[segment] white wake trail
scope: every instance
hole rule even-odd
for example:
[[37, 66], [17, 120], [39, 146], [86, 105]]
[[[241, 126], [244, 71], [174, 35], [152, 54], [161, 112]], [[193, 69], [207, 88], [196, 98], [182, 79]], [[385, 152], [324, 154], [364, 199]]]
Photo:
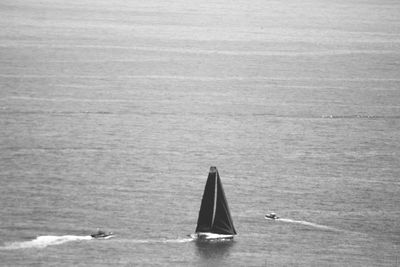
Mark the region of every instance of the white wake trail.
[[166, 243], [184, 243], [193, 241], [193, 238], [183, 238], [179, 239], [170, 239], [164, 240], [161, 242]]
[[166, 239], [163, 238], [159, 239], [134, 239], [124, 240], [120, 240], [120, 242], [126, 242], [139, 244], [150, 243], [154, 243], [152, 244], [159, 243], [183, 243], [190, 242], [194, 240], [193, 238], [184, 238], [170, 239]]
[[310, 226], [316, 228], [327, 230], [334, 231], [339, 231], [338, 229], [331, 227], [314, 223], [305, 221], [298, 220], [294, 220], [282, 218], [280, 218], [279, 221], [290, 223], [302, 224], [303, 225]]
[[55, 245], [63, 244], [64, 243], [74, 241], [89, 240], [94, 239], [90, 236], [79, 236], [69, 235], [65, 235], [63, 236], [40, 236], [35, 239], [29, 241], [15, 242], [10, 243], [5, 246], [0, 248], [0, 249], [7, 250], [23, 249], [30, 248], [44, 248], [48, 246]]

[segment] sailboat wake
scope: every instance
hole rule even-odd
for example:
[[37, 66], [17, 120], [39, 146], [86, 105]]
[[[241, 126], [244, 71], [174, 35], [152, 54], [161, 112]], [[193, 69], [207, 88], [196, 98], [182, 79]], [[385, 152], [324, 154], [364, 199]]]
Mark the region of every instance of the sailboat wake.
[[302, 224], [303, 225], [310, 226], [315, 228], [327, 230], [334, 231], [339, 231], [338, 229], [331, 227], [314, 223], [308, 222], [306, 221], [294, 220], [282, 218], [280, 218], [279, 221], [290, 223]]
[[193, 241], [193, 239], [191, 238], [182, 238], [180, 239], [169, 239], [161, 241], [164, 243], [184, 243]]
[[131, 243], [143, 244], [148, 243], [184, 243], [193, 241], [193, 239], [191, 238], [184, 238], [170, 239], [166, 239], [162, 238], [160, 239], [132, 239], [128, 241]]
[[29, 241], [15, 242], [10, 243], [5, 246], [0, 248], [0, 249], [5, 250], [14, 250], [18, 249], [35, 248], [44, 248], [48, 246], [57, 245], [59, 245], [68, 242], [74, 241], [89, 240], [94, 239], [90, 236], [79, 236], [69, 235], [66, 235], [62, 236], [40, 236], [35, 239]]

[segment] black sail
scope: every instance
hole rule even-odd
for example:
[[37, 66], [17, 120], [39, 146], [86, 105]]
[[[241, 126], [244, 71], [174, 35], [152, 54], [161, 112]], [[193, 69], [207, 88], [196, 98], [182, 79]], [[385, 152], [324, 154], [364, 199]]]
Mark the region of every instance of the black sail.
[[225, 234], [229, 234], [233, 235], [237, 233], [234, 227], [229, 208], [222, 185], [218, 172], [217, 173], [217, 195], [216, 210], [213, 227], [212, 228], [212, 232], [214, 233]]
[[212, 168], [211, 167], [208, 177], [204, 191], [200, 209], [198, 219], [197, 225], [196, 232], [211, 232], [212, 226], [212, 222], [214, 207], [215, 184], [216, 171], [212, 170]]
[[210, 170], [204, 191], [197, 224], [196, 232], [209, 232], [219, 234], [223, 234], [232, 235], [236, 234], [236, 233], [230, 213], [228, 205], [222, 185], [219, 175], [216, 167], [211, 167]]

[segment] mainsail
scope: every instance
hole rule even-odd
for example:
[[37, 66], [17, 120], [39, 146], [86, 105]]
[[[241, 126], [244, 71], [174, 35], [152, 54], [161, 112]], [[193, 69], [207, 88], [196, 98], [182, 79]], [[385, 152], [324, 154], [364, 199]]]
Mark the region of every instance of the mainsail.
[[230, 235], [235, 235], [236, 233], [230, 213], [228, 205], [217, 168], [215, 167], [211, 167], [210, 170], [204, 191], [197, 224], [196, 233], [203, 232], [207, 232], [219, 234]]

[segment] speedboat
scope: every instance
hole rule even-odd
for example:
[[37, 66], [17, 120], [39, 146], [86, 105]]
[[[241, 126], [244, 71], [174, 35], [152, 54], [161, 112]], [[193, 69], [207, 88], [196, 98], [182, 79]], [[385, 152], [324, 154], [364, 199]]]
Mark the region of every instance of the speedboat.
[[97, 232], [90, 235], [92, 238], [99, 239], [106, 239], [110, 238], [114, 236], [113, 232], [109, 232], [107, 233], [103, 231], [99, 231], [101, 230], [97, 231]]
[[270, 213], [265, 215], [265, 219], [270, 219], [275, 220], [280, 218], [274, 213]]

